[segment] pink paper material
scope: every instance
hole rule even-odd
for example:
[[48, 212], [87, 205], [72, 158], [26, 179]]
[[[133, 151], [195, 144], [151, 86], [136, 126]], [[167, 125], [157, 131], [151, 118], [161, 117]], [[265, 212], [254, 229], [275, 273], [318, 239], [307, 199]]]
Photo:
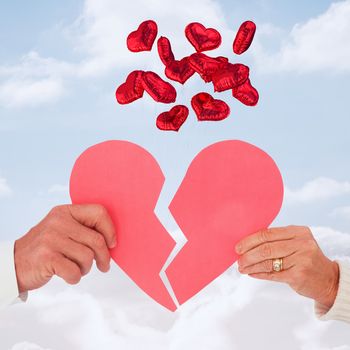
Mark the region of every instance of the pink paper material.
[[[212, 145], [201, 151], [192, 162], [182, 183], [169, 207], [175, 219], [189, 240], [167, 268], [166, 273], [180, 305], [191, 298], [232, 265], [238, 258], [234, 250], [235, 243], [242, 238], [260, 229], [268, 227], [280, 210], [283, 196], [283, 183], [279, 170], [274, 162], [265, 152], [254, 146], [241, 141], [224, 141]], [[177, 307], [158, 275], [175, 245], [174, 241], [153, 212], [164, 182], [164, 175], [154, 157], [141, 147], [126, 141], [109, 141], [91, 147], [80, 156], [72, 171], [70, 187], [72, 203], [98, 203], [104, 205], [109, 212], [115, 225], [118, 238], [118, 246], [110, 252], [114, 260], [140, 288], [156, 301], [173, 312]]]
[[110, 251], [113, 259], [138, 286], [156, 301], [174, 312], [176, 306], [160, 278], [159, 274], [175, 245], [174, 241], [162, 225], [154, 213], [155, 207], [165, 179], [158, 164], [151, 154], [142, 148], [129, 142], [119, 141], [108, 141], [91, 147], [80, 156], [74, 166], [70, 182], [70, 192], [73, 203], [81, 204], [86, 203], [96, 203], [104, 205], [108, 211], [114, 223], [117, 234], [117, 247]]
[[267, 228], [277, 215], [282, 205], [283, 193], [283, 184], [281, 175], [275, 163], [265, 152], [254, 146], [241, 141], [223, 141], [210, 146], [200, 152], [192, 162], [182, 183], [170, 205], [171, 212], [188, 241], [167, 269], [166, 272], [179, 303], [182, 304], [192, 297], [231, 266], [238, 258], [234, 248], [235, 244], [244, 237], [261, 229]]

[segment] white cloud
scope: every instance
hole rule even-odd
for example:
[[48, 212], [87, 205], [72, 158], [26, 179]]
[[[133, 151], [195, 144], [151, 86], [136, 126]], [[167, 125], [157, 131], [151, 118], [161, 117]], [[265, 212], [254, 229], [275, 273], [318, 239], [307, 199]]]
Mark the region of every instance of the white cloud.
[[197, 0], [189, 1], [183, 0], [173, 1], [155, 0], [151, 1], [139, 0], [120, 2], [109, 0], [96, 1], [92, 0], [86, 0], [83, 12], [73, 28], [78, 32], [76, 36], [78, 47], [87, 57], [80, 66], [80, 73], [84, 75], [99, 74], [117, 67], [128, 67], [138, 65], [144, 65], [145, 62], [150, 63], [155, 60], [159, 61], [156, 52], [151, 53], [130, 53], [126, 47], [126, 38], [129, 33], [137, 28], [140, 23], [147, 19], [153, 19], [158, 23], [159, 35], [170, 36], [175, 53], [179, 57], [194, 50], [188, 43], [184, 35], [184, 27], [193, 20], [202, 21], [208, 26], [215, 26], [225, 30], [226, 26], [220, 6], [213, 0]]
[[12, 190], [8, 184], [6, 179], [1, 177], [0, 178], [0, 198], [3, 197], [7, 197], [11, 195], [12, 194]]
[[8, 108], [19, 107], [34, 107], [39, 105], [53, 102], [60, 98], [64, 92], [63, 80], [73, 72], [72, 67], [69, 63], [61, 62], [51, 58], [42, 58], [36, 51], [32, 51], [23, 56], [18, 64], [4, 66], [0, 66], [0, 105]]
[[[276, 70], [304, 72], [315, 71], [326, 71], [327, 73], [342, 72], [350, 72], [350, 0], [333, 2], [326, 12], [301, 24], [296, 24], [287, 37], [282, 39], [280, 49], [276, 52], [272, 53], [268, 53], [263, 49], [262, 42], [255, 42], [256, 49], [253, 53], [261, 70], [266, 71]], [[260, 33], [260, 35], [258, 30], [258, 38], [265, 39], [261, 36], [268, 36], [272, 37], [277, 33]]]
[[[225, 273], [197, 297], [185, 304], [175, 313], [169, 312], [158, 306], [135, 287], [119, 269], [113, 266], [109, 274], [100, 274], [94, 269], [90, 275], [86, 276], [78, 286], [70, 287], [56, 278], [47, 286], [36, 292], [31, 292], [27, 304], [17, 304], [6, 309], [0, 315], [0, 336], [4, 348], [10, 348], [21, 339], [39, 345], [43, 348], [81, 350], [110, 349], [114, 348], [132, 350], [161, 350], [165, 349], [176, 350], [188, 349], [221, 350], [281, 349], [288, 350], [302, 349], [313, 350], [347, 350], [350, 338], [347, 324], [335, 322], [319, 322], [313, 314], [313, 302], [296, 294], [288, 287], [278, 283], [259, 281], [238, 274], [235, 266]], [[343, 257], [349, 253], [350, 235], [326, 227], [314, 227], [312, 229], [321, 247], [331, 257]], [[57, 337], [57, 329], [65, 337]]]
[[23, 342], [13, 345], [10, 350], [51, 350], [47, 348], [45, 349], [40, 346], [33, 343], [25, 342]]
[[334, 258], [350, 259], [350, 233], [342, 232], [329, 227], [316, 226], [314, 227], [310, 227], [316, 239], [324, 253], [331, 258], [336, 259]]
[[291, 189], [287, 187], [285, 189], [285, 197], [287, 203], [299, 203], [316, 201], [321, 200], [326, 200], [335, 197], [350, 194], [350, 182], [345, 181], [343, 182], [336, 181], [336, 180], [324, 177], [319, 177], [304, 184], [301, 188], [297, 189]]
[[345, 206], [341, 207], [338, 207], [334, 209], [331, 213], [331, 216], [336, 217], [341, 217], [346, 219], [350, 219], [350, 206]]
[[49, 79], [33, 80], [11, 80], [7, 81], [0, 86], [0, 105], [8, 107], [22, 107], [35, 106], [56, 101], [63, 93], [63, 88], [62, 83], [58, 80], [47, 78]]
[[159, 35], [166, 35], [170, 37], [177, 57], [192, 53], [193, 49], [184, 36], [184, 28], [191, 21], [202, 21], [205, 25], [222, 28], [223, 37], [233, 37], [233, 33], [228, 30], [220, 6], [213, 0], [194, 0], [190, 2], [185, 0], [172, 1], [156, 0], [151, 1], [139, 0], [122, 2], [111, 0], [86, 0], [82, 12], [78, 18], [70, 27], [62, 29], [70, 36], [73, 47], [66, 49], [77, 53], [83, 57], [78, 63], [59, 60], [54, 58], [43, 58], [36, 50], [24, 55], [19, 63], [8, 66], [0, 66], [0, 106], [13, 107], [27, 107], [54, 102], [62, 96], [69, 80], [96, 77], [108, 74], [118, 75], [121, 69], [150, 69], [161, 72], [163, 69], [158, 57], [155, 43], [154, 50], [150, 53], [130, 53], [126, 47], [126, 38], [129, 33], [137, 28], [142, 21], [151, 18], [157, 21], [159, 28]]
[[[159, 35], [169, 35], [177, 57], [182, 57], [194, 51], [184, 37], [184, 28], [190, 21], [200, 21], [206, 25], [220, 28], [223, 38], [223, 47], [218, 50], [218, 54], [227, 55], [234, 35], [230, 25], [225, 22], [223, 11], [216, 0], [171, 1], [153, 0], [154, 1], [139, 0], [124, 2], [109, 0], [86, 0], [82, 12], [72, 25], [61, 29], [70, 35], [72, 47], [67, 47], [67, 52], [79, 53], [80, 61], [71, 62], [48, 57], [42, 57], [38, 52], [32, 51], [24, 55], [20, 62], [7, 66], [0, 66], [0, 106], [10, 107], [29, 107], [54, 102], [64, 95], [69, 80], [93, 77], [109, 74], [118, 74], [117, 69], [137, 68], [158, 70], [161, 66], [156, 52], [135, 54], [128, 51], [125, 43], [128, 33], [136, 28], [141, 21], [151, 18], [156, 20], [159, 26]], [[350, 20], [350, 0], [335, 3], [323, 14], [293, 28], [286, 40], [284, 31], [271, 24], [260, 24], [251, 54], [255, 56], [257, 65], [264, 71], [277, 70], [310, 71], [314, 70], [341, 71], [350, 71]], [[274, 53], [267, 53], [263, 43], [264, 36], [269, 40], [276, 36], [282, 41], [280, 49]]]
[[67, 185], [55, 184], [49, 188], [48, 191], [49, 194], [67, 194], [69, 191], [69, 189]]

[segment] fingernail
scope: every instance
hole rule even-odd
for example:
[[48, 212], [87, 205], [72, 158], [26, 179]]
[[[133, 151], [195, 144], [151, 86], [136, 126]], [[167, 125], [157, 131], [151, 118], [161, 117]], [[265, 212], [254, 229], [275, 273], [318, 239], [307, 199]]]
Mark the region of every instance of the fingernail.
[[114, 238], [111, 243], [109, 247], [110, 248], [115, 248], [117, 244], [116, 238]]
[[235, 247], [236, 252], [239, 253], [242, 251], [242, 247], [241, 244], [237, 244]]

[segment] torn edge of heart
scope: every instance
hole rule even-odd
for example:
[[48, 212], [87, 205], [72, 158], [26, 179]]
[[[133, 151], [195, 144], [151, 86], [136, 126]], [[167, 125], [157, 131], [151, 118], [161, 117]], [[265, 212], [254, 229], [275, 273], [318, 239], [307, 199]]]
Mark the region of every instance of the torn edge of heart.
[[170, 282], [165, 272], [188, 241], [188, 240], [173, 216], [169, 208], [169, 206], [186, 174], [186, 169], [184, 173], [177, 178], [178, 186], [174, 186], [174, 182], [170, 177], [166, 177], [154, 211], [155, 214], [165, 228], [168, 232], [168, 233], [176, 243], [175, 247], [173, 249], [169, 255], [164, 265], [161, 270], [159, 275], [164, 285], [175, 304], [178, 310], [180, 305], [177, 299]]

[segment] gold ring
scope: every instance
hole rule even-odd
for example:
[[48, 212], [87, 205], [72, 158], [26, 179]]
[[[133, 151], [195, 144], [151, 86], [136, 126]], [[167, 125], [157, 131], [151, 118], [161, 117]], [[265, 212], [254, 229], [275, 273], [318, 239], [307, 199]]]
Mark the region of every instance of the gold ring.
[[273, 259], [272, 261], [273, 267], [273, 271], [278, 272], [282, 271], [283, 267], [283, 259], [281, 258], [276, 258], [278, 259]]

